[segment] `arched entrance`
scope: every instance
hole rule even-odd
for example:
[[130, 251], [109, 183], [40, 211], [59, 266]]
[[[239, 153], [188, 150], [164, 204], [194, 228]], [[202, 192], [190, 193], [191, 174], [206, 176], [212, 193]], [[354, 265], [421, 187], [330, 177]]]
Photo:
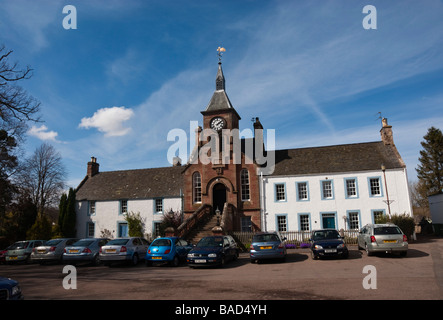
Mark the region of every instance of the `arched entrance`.
[[214, 185], [213, 190], [213, 202], [212, 200], [214, 213], [217, 209], [217, 207], [220, 211], [220, 213], [222, 213], [224, 205], [226, 201], [227, 197], [227, 192], [226, 187], [223, 183], [218, 183]]

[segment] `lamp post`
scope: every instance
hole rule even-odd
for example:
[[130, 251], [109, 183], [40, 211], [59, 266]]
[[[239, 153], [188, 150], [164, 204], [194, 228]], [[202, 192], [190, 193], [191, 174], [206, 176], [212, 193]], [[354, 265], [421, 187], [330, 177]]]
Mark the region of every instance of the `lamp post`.
[[390, 201], [389, 198], [387, 184], [385, 170], [386, 172], [386, 168], [382, 163], [381, 168], [381, 169], [383, 173], [385, 185], [386, 193], [386, 200], [383, 201], [387, 204], [388, 208], [389, 219], [391, 216], [390, 203], [394, 201]]

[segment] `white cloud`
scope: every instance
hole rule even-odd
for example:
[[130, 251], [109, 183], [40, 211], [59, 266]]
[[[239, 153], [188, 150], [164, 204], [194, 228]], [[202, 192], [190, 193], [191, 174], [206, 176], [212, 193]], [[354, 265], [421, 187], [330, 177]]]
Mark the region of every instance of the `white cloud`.
[[129, 133], [131, 129], [123, 127], [123, 123], [129, 120], [134, 114], [133, 109], [128, 109], [124, 107], [117, 107], [115, 106], [111, 108], [103, 108], [96, 111], [92, 117], [86, 118], [82, 118], [81, 122], [78, 127], [87, 129], [92, 128], [97, 128], [101, 132], [105, 133], [105, 136], [123, 136]]
[[48, 130], [47, 126], [43, 125], [39, 127], [35, 126], [32, 126], [28, 132], [28, 134], [29, 134], [36, 137], [41, 140], [46, 141], [57, 141], [57, 139], [58, 133], [54, 131], [48, 131]]

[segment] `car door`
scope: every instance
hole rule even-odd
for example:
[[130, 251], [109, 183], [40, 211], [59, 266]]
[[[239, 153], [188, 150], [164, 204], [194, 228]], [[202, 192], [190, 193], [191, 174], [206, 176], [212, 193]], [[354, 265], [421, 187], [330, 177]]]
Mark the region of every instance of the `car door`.
[[182, 243], [180, 239], [177, 238], [175, 242], [175, 246], [176, 254], [182, 259], [185, 255], [185, 250]]
[[230, 243], [229, 239], [226, 237], [224, 237], [224, 243], [223, 243], [225, 255], [226, 259], [229, 260], [233, 258], [233, 250]]

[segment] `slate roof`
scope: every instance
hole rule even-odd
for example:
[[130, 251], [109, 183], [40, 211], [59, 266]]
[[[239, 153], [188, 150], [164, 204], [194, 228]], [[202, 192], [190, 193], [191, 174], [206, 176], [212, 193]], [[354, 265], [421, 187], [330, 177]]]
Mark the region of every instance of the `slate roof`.
[[[319, 174], [327, 174], [381, 170], [382, 163], [388, 169], [405, 168], [405, 165], [394, 145], [385, 145], [381, 142], [373, 142], [317, 147], [277, 150], [275, 152], [275, 168], [272, 176], [289, 176]], [[88, 200], [148, 199], [159, 197], [178, 197], [184, 191], [184, 178], [182, 173], [189, 165], [183, 166], [130, 170], [100, 172], [92, 177], [86, 177], [79, 186], [76, 195], [77, 201]]]
[[97, 200], [142, 199], [146, 199], [160, 197], [175, 197], [180, 196], [180, 192], [183, 192], [183, 179], [182, 175], [183, 167], [179, 166], [174, 167], [169, 167], [116, 171], [100, 172], [92, 177], [86, 177], [79, 186], [76, 195], [76, 199], [80, 201], [85, 200]]
[[401, 168], [405, 168], [405, 165], [394, 145], [386, 145], [382, 141], [378, 142], [372, 142], [318, 147], [278, 150], [275, 151], [275, 168], [272, 176], [287, 175], [303, 175], [327, 173], [357, 172], [371, 170], [381, 170], [382, 163], [388, 169]]

